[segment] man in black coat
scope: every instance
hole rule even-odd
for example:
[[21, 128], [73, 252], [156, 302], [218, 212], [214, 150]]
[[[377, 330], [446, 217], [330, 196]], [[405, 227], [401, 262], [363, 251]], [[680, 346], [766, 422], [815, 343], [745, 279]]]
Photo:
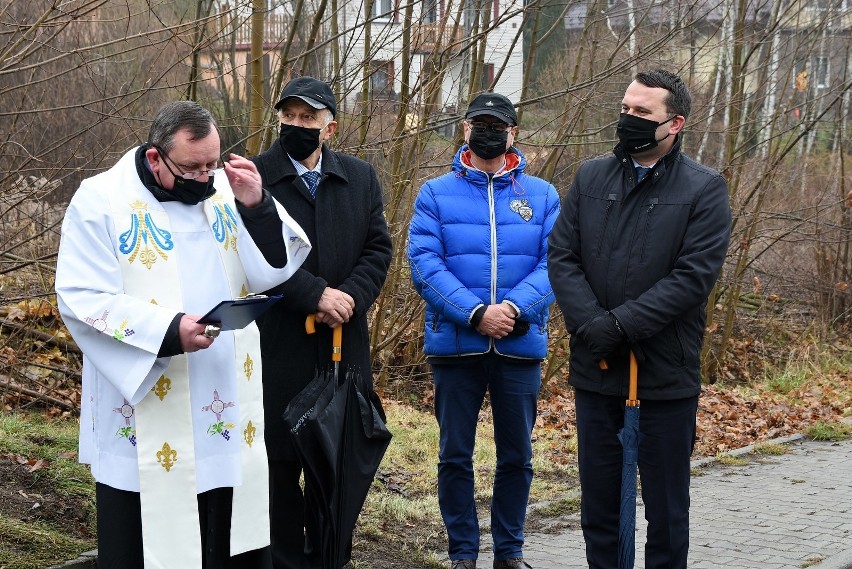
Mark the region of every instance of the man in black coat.
[[[381, 291], [391, 259], [392, 245], [383, 212], [382, 192], [374, 169], [368, 163], [351, 156], [329, 150], [324, 143], [335, 133], [336, 102], [329, 85], [311, 77], [300, 77], [288, 82], [275, 106], [281, 122], [281, 135], [266, 152], [252, 159], [261, 174], [263, 184], [305, 231], [314, 248], [292, 279], [270, 292], [285, 295], [260, 321], [267, 445], [270, 463], [272, 550], [275, 569], [314, 569], [320, 567], [318, 528], [310, 513], [304, 510], [304, 498], [299, 482], [302, 467], [293, 449], [282, 415], [289, 401], [311, 381], [316, 371], [331, 364], [332, 328], [343, 325], [342, 369], [358, 369], [365, 378], [371, 374], [367, 313]], [[304, 323], [308, 314], [316, 314], [317, 334], [307, 335]]]
[[628, 382], [628, 351], [632, 349], [639, 359], [638, 397], [641, 402], [639, 460], [642, 494], [648, 525], [645, 568], [686, 569], [688, 553], [690, 457], [695, 443], [697, 402], [701, 387], [700, 353], [705, 324], [705, 304], [723, 266], [730, 235], [731, 217], [726, 183], [719, 173], [697, 163], [681, 152], [681, 131], [692, 106], [688, 89], [677, 76], [662, 69], [638, 74], [623, 97], [617, 131], [619, 142], [611, 156], [592, 159], [579, 168], [549, 239], [548, 273], [570, 334], [570, 383], [575, 387], [579, 466], [582, 495], [581, 521], [590, 569], [615, 569], [617, 564], [622, 447], [616, 435], [623, 424]]

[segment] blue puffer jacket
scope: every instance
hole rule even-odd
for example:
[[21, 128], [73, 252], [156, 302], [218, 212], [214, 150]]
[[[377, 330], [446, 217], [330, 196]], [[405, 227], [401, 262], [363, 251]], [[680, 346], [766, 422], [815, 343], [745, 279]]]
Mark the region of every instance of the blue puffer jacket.
[[[524, 174], [527, 159], [514, 147], [506, 154], [507, 164], [506, 170], [492, 177], [470, 166], [469, 151], [465, 144], [456, 154], [452, 172], [426, 182], [419, 192], [410, 226], [408, 254], [414, 286], [427, 303], [425, 329], [425, 352], [427, 356], [460, 356], [486, 353], [493, 347], [497, 353], [516, 358], [543, 359], [547, 352], [547, 327], [548, 307], [554, 300], [546, 265], [548, 235], [558, 215], [560, 200], [554, 187], [542, 179]], [[471, 319], [478, 306], [511, 302], [520, 312], [518, 319], [531, 323], [527, 334], [494, 340], [479, 333], [471, 324]]]

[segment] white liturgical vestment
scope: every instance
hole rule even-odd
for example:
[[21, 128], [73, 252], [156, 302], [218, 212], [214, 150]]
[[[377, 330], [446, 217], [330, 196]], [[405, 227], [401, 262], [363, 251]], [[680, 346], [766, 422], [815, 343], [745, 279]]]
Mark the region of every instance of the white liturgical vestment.
[[214, 175], [216, 194], [198, 205], [157, 201], [137, 177], [134, 148], [108, 171], [84, 181], [69, 204], [63, 225], [56, 279], [57, 299], [65, 323], [84, 355], [80, 448], [80, 461], [89, 464], [95, 480], [117, 489], [141, 492], [145, 567], [201, 567], [196, 494], [221, 487], [234, 487], [231, 555], [268, 545], [268, 475], [263, 434], [260, 351], [256, 326], [252, 323], [240, 332], [223, 331], [208, 349], [172, 357], [157, 357], [167, 331], [177, 312], [201, 316], [222, 300], [270, 289], [296, 272], [311, 248], [302, 229], [277, 205], [288, 256], [285, 268], [270, 267], [244, 227], [224, 172]]

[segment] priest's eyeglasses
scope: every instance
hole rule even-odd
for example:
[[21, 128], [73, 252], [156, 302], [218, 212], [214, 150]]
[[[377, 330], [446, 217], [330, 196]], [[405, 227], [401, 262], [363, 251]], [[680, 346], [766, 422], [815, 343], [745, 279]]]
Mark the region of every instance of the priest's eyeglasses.
[[[179, 177], [188, 180], [194, 180], [204, 175], [213, 176], [218, 165], [218, 161], [213, 169], [208, 169], [196, 171], [184, 171], [179, 164], [172, 160], [159, 146], [153, 146], [164, 160], [163, 161], [169, 171], [175, 178]], [[175, 173], [168, 164], [170, 161], [178, 170], [180, 174]]]

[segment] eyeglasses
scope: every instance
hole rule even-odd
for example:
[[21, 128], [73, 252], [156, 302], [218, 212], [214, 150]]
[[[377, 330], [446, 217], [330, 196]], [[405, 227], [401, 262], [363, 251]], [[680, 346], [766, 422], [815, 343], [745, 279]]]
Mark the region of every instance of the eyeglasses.
[[[175, 178], [179, 177], [188, 180], [194, 180], [204, 175], [213, 176], [218, 165], [218, 161], [213, 169], [208, 169], [197, 171], [192, 171], [186, 172], [159, 147], [157, 146], [153, 146], [163, 158], [163, 161], [169, 171]], [[178, 170], [180, 174], [176, 174], [169, 166], [167, 162], [171, 162]]]
[[504, 132], [512, 128], [512, 126], [502, 122], [493, 122], [471, 121], [467, 121], [470, 128], [477, 131], [484, 131], [488, 130], [495, 133]]

